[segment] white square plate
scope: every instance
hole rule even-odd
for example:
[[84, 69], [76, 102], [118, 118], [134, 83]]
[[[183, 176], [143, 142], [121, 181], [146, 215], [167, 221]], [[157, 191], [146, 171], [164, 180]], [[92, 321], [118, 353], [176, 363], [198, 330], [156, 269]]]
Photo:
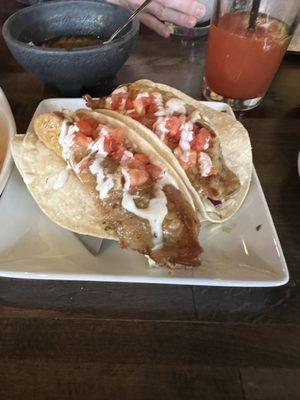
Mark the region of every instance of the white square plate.
[[[201, 239], [204, 250], [203, 265], [199, 269], [171, 271], [161, 268], [150, 268], [144, 257], [129, 250], [121, 250], [116, 242], [104, 241], [100, 255], [94, 256], [88, 251], [73, 233], [61, 228], [49, 220], [39, 209], [26, 188], [18, 172], [15, 168], [0, 201], [0, 276], [36, 279], [49, 279], [132, 282], [179, 284], [226, 286], [246, 286], [250, 287], [279, 286], [288, 282], [289, 275], [280, 244], [261, 186], [255, 171], [248, 196], [240, 210], [226, 225], [202, 224]], [[84, 106], [83, 101], [79, 99], [49, 99], [41, 102], [34, 115], [60, 109], [64, 107], [73, 110]], [[221, 111], [231, 112], [227, 105], [208, 103], [206, 104]]]

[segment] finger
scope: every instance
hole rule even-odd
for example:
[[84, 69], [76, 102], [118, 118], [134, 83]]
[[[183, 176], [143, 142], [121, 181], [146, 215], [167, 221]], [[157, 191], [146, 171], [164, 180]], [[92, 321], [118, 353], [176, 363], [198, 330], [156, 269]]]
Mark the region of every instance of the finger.
[[165, 7], [167, 8], [171, 8], [186, 14], [189, 15], [196, 17], [198, 19], [202, 18], [205, 14], [206, 9], [204, 5], [200, 3], [196, 0], [155, 0], [157, 1]]
[[170, 8], [167, 8], [163, 6], [159, 3], [155, 1], [147, 7], [147, 11], [149, 12], [159, 19], [163, 21], [173, 22], [177, 25], [182, 26], [189, 28], [190, 28], [194, 27], [198, 20], [194, 17], [175, 10]]
[[167, 26], [152, 15], [146, 12], [145, 13], [141, 13], [138, 17], [141, 22], [158, 33], [159, 35], [164, 37], [166, 38], [170, 36], [170, 32]]

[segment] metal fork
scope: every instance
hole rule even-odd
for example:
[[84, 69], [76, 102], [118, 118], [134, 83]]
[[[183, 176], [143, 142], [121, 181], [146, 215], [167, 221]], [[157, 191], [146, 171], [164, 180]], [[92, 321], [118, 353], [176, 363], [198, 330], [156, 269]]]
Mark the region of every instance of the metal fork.
[[152, 1], [154, 0], [146, 0], [136, 9], [128, 19], [123, 26], [119, 27], [111, 36], [108, 40], [103, 43], [103, 44], [107, 44], [112, 42], [115, 37], [134, 19], [147, 5]]

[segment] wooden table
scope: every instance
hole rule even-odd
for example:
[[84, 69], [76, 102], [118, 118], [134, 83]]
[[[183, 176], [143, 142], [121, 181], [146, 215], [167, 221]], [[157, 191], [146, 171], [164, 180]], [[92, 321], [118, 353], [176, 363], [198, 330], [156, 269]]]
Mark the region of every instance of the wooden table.
[[[296, 168], [300, 135], [300, 86], [299, 57], [287, 55], [261, 107], [241, 115], [241, 120], [249, 130], [253, 147], [254, 161], [279, 235], [291, 275], [290, 283], [284, 287], [263, 289], [199, 287], [79, 282], [65, 282], [0, 279], [0, 399], [44, 400], [53, 399], [121, 400], [186, 399], [291, 400], [300, 398], [300, 199], [299, 180]], [[119, 82], [132, 81], [139, 78], [148, 78], [172, 85], [197, 98], [201, 96], [200, 90], [205, 46], [205, 39], [193, 47], [176, 39], [164, 40], [149, 31], [143, 31], [137, 48], [117, 77]], [[0, 48], [0, 84], [10, 101], [19, 132], [24, 132], [39, 101], [53, 94], [35, 78], [21, 69], [14, 61], [1, 39]], [[21, 6], [10, 0], [0, 7], [0, 23]]]

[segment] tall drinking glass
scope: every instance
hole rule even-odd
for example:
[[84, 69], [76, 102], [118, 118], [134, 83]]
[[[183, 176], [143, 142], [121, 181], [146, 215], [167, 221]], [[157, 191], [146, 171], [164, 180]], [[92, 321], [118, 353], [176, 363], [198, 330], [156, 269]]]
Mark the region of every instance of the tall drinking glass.
[[203, 95], [207, 100], [224, 101], [231, 105], [236, 110], [247, 110], [257, 106], [265, 94], [281, 62], [290, 41], [298, 20], [300, 4], [299, 0], [214, 0], [214, 4], [209, 37], [205, 72], [203, 82]]

